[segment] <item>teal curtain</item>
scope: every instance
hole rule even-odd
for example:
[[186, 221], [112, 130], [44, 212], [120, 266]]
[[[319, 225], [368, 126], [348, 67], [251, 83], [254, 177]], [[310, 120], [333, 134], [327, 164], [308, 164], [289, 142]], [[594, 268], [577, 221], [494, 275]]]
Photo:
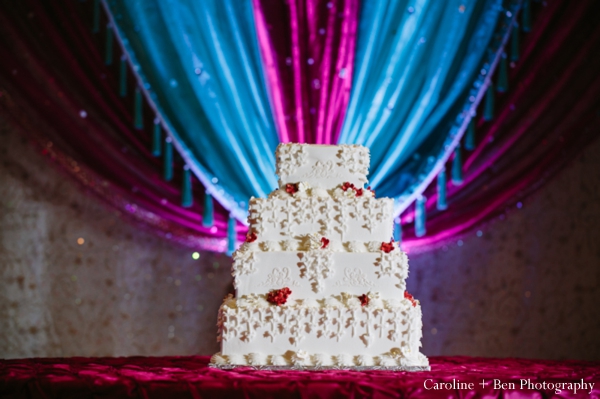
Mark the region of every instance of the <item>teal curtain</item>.
[[245, 203], [250, 196], [265, 196], [276, 187], [274, 154], [278, 141], [262, 69], [262, 63], [257, 41], [251, 1], [246, 0], [106, 0], [107, 5], [124, 44], [133, 62], [135, 72], [155, 103], [159, 114], [173, 134], [181, 154], [214, 196], [239, 218], [245, 219]]
[[361, 3], [354, 81], [346, 119], [339, 139], [340, 143], [358, 143], [369, 147], [371, 152], [371, 171], [369, 179], [380, 195], [403, 199], [431, 172], [436, 161], [444, 151], [451, 128], [470, 100], [474, 101], [473, 85], [486, 70], [482, 70], [500, 15], [507, 12], [500, 0], [368, 0]]

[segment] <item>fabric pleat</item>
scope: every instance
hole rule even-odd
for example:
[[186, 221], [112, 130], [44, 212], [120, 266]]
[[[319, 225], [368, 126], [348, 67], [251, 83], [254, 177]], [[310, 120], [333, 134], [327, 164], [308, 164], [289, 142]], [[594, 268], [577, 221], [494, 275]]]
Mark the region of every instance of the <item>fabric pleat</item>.
[[355, 0], [291, 0], [286, 2], [279, 0], [253, 0], [256, 27], [264, 64], [266, 78], [268, 82], [272, 108], [281, 142], [335, 144], [344, 119], [351, 88], [359, 2]]
[[[193, 170], [200, 171], [203, 184], [213, 188], [211, 192], [222, 201], [226, 208], [244, 208], [249, 196], [265, 196], [276, 187], [274, 153], [278, 140], [269, 104], [255, 29], [251, 2], [234, 0], [182, 1], [137, 0], [125, 1], [108, 0], [107, 4], [146, 90], [151, 94], [183, 157]], [[245, 216], [245, 211], [240, 211], [236, 214]]]
[[375, 0], [362, 2], [358, 35], [354, 81], [346, 119], [339, 139], [339, 143], [355, 143], [367, 146], [371, 151], [371, 164], [369, 180], [380, 195], [400, 199], [414, 192], [416, 186], [432, 172], [434, 161], [444, 150], [445, 141], [451, 127], [470, 95], [469, 90], [478, 76], [503, 8], [500, 0], [475, 1], [451, 0], [447, 1], [427, 0], [414, 1]]

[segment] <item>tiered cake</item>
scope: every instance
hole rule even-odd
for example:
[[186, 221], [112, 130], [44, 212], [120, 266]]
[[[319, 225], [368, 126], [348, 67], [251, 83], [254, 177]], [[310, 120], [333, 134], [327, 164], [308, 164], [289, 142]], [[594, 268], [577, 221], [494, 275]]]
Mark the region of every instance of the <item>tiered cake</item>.
[[391, 237], [393, 232], [393, 200], [386, 198], [376, 199], [373, 191], [366, 187], [369, 162], [369, 149], [355, 145], [328, 146], [297, 144], [281, 144], [277, 149], [277, 171], [280, 186], [266, 198], [252, 198], [249, 203], [249, 232], [245, 242], [233, 255], [233, 273], [236, 297], [229, 295], [219, 309], [218, 333], [222, 351], [212, 357], [210, 365], [223, 368], [242, 366], [278, 368], [334, 368], [424, 370], [429, 368], [427, 358], [419, 352], [422, 326], [420, 305], [406, 290], [405, 281], [408, 274], [408, 259]]

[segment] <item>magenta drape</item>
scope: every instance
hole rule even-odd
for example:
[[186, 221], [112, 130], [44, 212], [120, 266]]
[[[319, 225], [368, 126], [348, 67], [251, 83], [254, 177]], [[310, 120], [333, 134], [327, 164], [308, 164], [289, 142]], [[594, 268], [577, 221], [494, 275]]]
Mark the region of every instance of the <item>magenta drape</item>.
[[148, 399], [170, 398], [254, 398], [258, 399], [277, 398], [499, 398], [575, 398], [600, 397], [600, 362], [514, 359], [495, 359], [460, 357], [431, 357], [431, 372], [343, 371], [334, 370], [318, 372], [296, 371], [259, 371], [248, 368], [234, 371], [224, 371], [207, 367], [208, 357], [191, 356], [183, 357], [84, 358], [0, 360], [0, 397], [17, 399], [26, 398], [140, 398]]
[[351, 89], [359, 5], [359, 0], [253, 0], [257, 33], [274, 116], [281, 141], [326, 144], [336, 143], [344, 118]]

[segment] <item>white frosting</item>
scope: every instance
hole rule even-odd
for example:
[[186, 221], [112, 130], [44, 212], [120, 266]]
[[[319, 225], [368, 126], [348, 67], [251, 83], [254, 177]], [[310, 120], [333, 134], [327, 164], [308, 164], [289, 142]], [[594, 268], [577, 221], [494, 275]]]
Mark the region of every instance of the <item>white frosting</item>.
[[217, 353], [213, 355], [210, 360], [210, 363], [221, 365], [226, 364], [228, 363], [226, 359], [220, 354], [222, 353]]
[[333, 146], [327, 145], [281, 144], [276, 149], [277, 165], [276, 172], [280, 179], [279, 183], [281, 188], [290, 183], [305, 182], [314, 187], [329, 189], [347, 181], [361, 188], [367, 181], [366, 176], [368, 172], [369, 158], [369, 151], [364, 147], [356, 145], [341, 145]]
[[327, 198], [331, 196], [330, 195], [329, 193], [326, 189], [320, 188], [312, 188], [311, 191], [311, 195], [315, 197], [323, 198]]
[[[288, 238], [297, 238], [311, 233], [326, 237], [331, 241], [330, 246], [335, 250], [344, 250], [343, 242], [354, 241], [362, 243], [374, 241], [378, 244], [376, 250], [380, 250], [381, 242], [388, 242], [393, 234], [393, 200], [388, 198], [348, 197], [337, 198], [326, 196], [306, 196], [290, 195], [281, 190], [276, 190], [282, 194], [272, 195], [266, 199], [252, 198], [249, 203], [249, 224], [250, 230], [256, 233], [258, 242], [273, 240], [278, 241]], [[318, 192], [312, 188], [311, 193]], [[350, 190], [348, 192], [353, 195], [354, 191]]]
[[332, 356], [324, 353], [311, 353], [301, 350], [296, 352], [290, 351], [284, 354], [272, 355], [268, 356], [257, 353], [234, 355], [228, 357], [216, 354], [211, 357], [210, 363], [217, 365], [282, 366], [295, 366], [300, 367], [304, 366], [327, 367], [370, 367], [375, 366], [395, 368], [399, 366], [406, 367], [415, 367], [424, 368], [429, 366], [428, 360], [422, 353], [417, 353], [408, 357], [396, 357], [388, 353], [382, 354], [378, 356], [372, 356], [367, 354], [363, 354], [355, 356], [345, 353]]
[[370, 198], [374, 197], [373, 193], [369, 190], [363, 190], [363, 192], [362, 196], [368, 198]]
[[354, 358], [353, 356], [346, 353], [342, 353], [344, 354], [340, 354], [335, 357], [335, 364], [339, 366], [354, 366]]
[[321, 306], [317, 300], [308, 298], [310, 299], [308, 299], [300, 300], [301, 305], [307, 308], [317, 308]]
[[367, 306], [375, 309], [384, 307], [383, 301], [379, 292], [368, 292], [367, 295], [369, 299], [369, 303]]
[[271, 359], [271, 364], [275, 366], [284, 366], [288, 365], [288, 363], [283, 355], [273, 355]]
[[245, 253], [256, 251], [258, 248], [258, 242], [254, 241], [255, 242], [245, 242], [238, 248], [236, 257], [240, 257], [242, 253], [243, 254], [247, 254]]
[[299, 350], [291, 355], [291, 361], [293, 365], [300, 366], [307, 365], [311, 365], [310, 355], [305, 351], [303, 350]]
[[346, 247], [349, 252], [366, 252], [365, 244], [364, 243], [359, 241], [353, 240], [354, 241], [350, 241], [346, 242]]
[[341, 301], [344, 305], [345, 306], [352, 309], [357, 309], [361, 307], [362, 306], [361, 302], [358, 297], [359, 296], [349, 294], [345, 292], [341, 294], [342, 301]]
[[228, 355], [228, 358], [229, 364], [236, 365], [246, 365], [247, 363], [246, 359], [244, 355], [245, 354], [237, 353], [233, 353]]
[[298, 241], [294, 239], [288, 239], [281, 242], [281, 246], [284, 251], [294, 251], [298, 250]]
[[301, 357], [303, 363], [310, 364], [308, 360], [304, 359], [302, 350], [311, 354], [322, 354], [330, 356], [347, 355], [352, 356], [365, 355], [365, 349], [369, 350], [372, 356], [376, 354], [386, 354], [396, 359], [416, 356], [419, 352], [421, 336], [421, 311], [419, 305], [399, 308], [390, 308], [358, 305], [352, 295], [345, 293], [338, 297], [328, 296], [315, 306], [304, 300], [289, 299], [284, 305], [278, 306], [271, 304], [265, 307], [243, 305], [228, 299], [219, 311], [219, 321], [223, 355], [246, 353], [280, 354], [292, 350], [297, 356], [295, 361], [289, 360], [296, 365]]
[[381, 249], [382, 241], [371, 241], [366, 244], [369, 252], [377, 252], [381, 251]]
[[312, 250], [319, 249], [323, 246], [321, 239], [322, 237], [317, 234], [311, 233], [312, 234], [307, 234], [305, 240], [305, 248], [308, 250]]
[[317, 249], [310, 251], [297, 251], [251, 252], [252, 256], [244, 258], [235, 257], [233, 274], [237, 297], [257, 293], [266, 294], [269, 290], [287, 287], [292, 290], [291, 299], [321, 299], [329, 295], [338, 295], [344, 291], [357, 296], [370, 292], [379, 292], [384, 300], [402, 299], [406, 288], [406, 279], [408, 275], [408, 262], [403, 252], [395, 250], [387, 254], [381, 251], [358, 253], [332, 251], [328, 249]]
[[[289, 198], [290, 194], [285, 191], [285, 189], [277, 189], [275, 190], [269, 194], [268, 198], [271, 199], [276, 199], [285, 200]], [[257, 199], [253, 197], [250, 200], [250, 202]]]
[[310, 187], [309, 183], [305, 182], [299, 182], [297, 185], [298, 192], [300, 193], [304, 193], [308, 192], [311, 187]]
[[331, 366], [334, 364], [331, 356], [326, 354], [320, 353], [312, 355], [313, 363], [316, 366]]
[[234, 298], [232, 294], [228, 294], [224, 299], [223, 304], [223, 306], [228, 307], [235, 307], [237, 302]]
[[379, 357], [379, 365], [389, 367], [398, 365], [398, 363], [396, 360], [396, 359], [389, 355], [384, 355]]
[[[395, 242], [390, 252], [382, 251], [382, 243], [389, 243], [393, 228], [393, 199], [377, 198], [366, 188], [369, 159], [368, 150], [360, 145], [318, 146], [299, 144], [281, 144], [277, 150], [277, 170], [280, 188], [272, 192], [267, 199], [253, 198], [249, 201], [250, 242], [246, 242], [234, 253], [232, 271], [237, 300], [230, 296], [226, 297], [219, 311], [217, 326], [222, 351], [211, 358], [212, 364], [301, 367], [427, 367], [427, 358], [419, 352], [422, 334], [421, 308], [419, 304], [404, 298], [408, 273], [408, 259]], [[270, 291], [290, 289], [285, 303], [269, 303], [266, 298]]]
[[237, 307], [244, 308], [253, 307], [258, 308], [262, 308], [270, 306], [267, 300], [265, 295], [251, 294], [247, 295], [242, 295], [237, 301]]
[[265, 241], [261, 243], [261, 247], [263, 250], [264, 251], [269, 252], [276, 251], [280, 249], [280, 247], [277, 241], [269, 240], [270, 241]]
[[267, 363], [267, 356], [261, 353], [251, 353], [247, 356], [248, 358], [248, 364], [251, 365], [263, 365]]
[[332, 296], [331, 296], [324, 299], [324, 306], [331, 307], [335, 308], [343, 306], [343, 305], [339, 300]]
[[373, 366], [374, 364], [374, 360], [372, 356], [368, 355], [358, 355], [356, 359], [356, 362], [358, 366]]

